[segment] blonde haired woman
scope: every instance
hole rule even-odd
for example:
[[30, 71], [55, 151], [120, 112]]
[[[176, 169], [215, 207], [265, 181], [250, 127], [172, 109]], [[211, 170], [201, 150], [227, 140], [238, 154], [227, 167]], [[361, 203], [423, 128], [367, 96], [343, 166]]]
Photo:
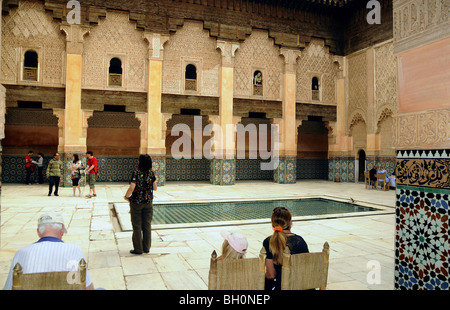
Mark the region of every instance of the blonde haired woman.
[[291, 232], [292, 222], [292, 217], [290, 211], [283, 207], [278, 207], [273, 210], [271, 218], [272, 226], [274, 231], [273, 235], [266, 238], [263, 242], [267, 255], [266, 258], [266, 273], [265, 290], [281, 290], [281, 274], [283, 259], [283, 253], [286, 247], [288, 247], [291, 254], [307, 253], [309, 252], [307, 244], [302, 237]]
[[246, 238], [242, 235], [238, 233], [231, 233], [227, 231], [222, 231], [221, 234], [224, 239], [225, 239], [222, 245], [222, 255], [217, 260], [232, 259], [242, 259], [245, 255], [248, 247], [248, 243]]

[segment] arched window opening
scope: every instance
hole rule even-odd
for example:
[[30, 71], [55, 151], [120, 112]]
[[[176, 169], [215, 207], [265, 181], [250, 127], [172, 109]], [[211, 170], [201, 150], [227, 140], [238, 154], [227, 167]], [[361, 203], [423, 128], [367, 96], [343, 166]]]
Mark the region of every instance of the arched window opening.
[[189, 64], [186, 66], [185, 73], [185, 90], [196, 91], [197, 89], [197, 70], [195, 66], [191, 64]]
[[312, 100], [320, 100], [320, 96], [319, 81], [317, 77], [313, 77], [312, 80]]
[[109, 86], [122, 86], [122, 71], [123, 73], [122, 67], [122, 63], [120, 59], [115, 57], [110, 60], [109, 71]]
[[258, 70], [256, 70], [253, 74], [253, 95], [263, 96], [263, 81], [262, 72]]
[[32, 81], [38, 81], [38, 55], [35, 51], [31, 50], [29, 50], [25, 53], [24, 58], [23, 79], [23, 80]]

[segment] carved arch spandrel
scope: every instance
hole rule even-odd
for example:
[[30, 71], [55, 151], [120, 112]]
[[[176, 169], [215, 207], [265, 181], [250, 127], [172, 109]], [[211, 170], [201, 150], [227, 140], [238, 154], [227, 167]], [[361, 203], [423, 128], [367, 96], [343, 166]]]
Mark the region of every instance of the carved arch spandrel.
[[351, 115], [350, 120], [351, 120], [348, 124], [348, 126], [346, 130], [346, 135], [350, 135], [351, 131], [354, 126], [360, 122], [362, 122], [365, 124], [367, 124], [366, 119], [363, 115], [365, 114], [361, 111], [359, 110], [355, 110]]

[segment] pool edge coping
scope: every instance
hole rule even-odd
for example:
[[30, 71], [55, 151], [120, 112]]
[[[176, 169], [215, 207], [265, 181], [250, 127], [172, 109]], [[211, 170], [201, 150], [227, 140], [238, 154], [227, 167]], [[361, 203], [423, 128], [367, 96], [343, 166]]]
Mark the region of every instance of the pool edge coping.
[[[363, 207], [368, 207], [378, 209], [373, 211], [327, 214], [318, 215], [298, 216], [292, 218], [293, 222], [320, 220], [347, 218], [378, 215], [395, 214], [395, 206], [389, 206], [382, 204], [351, 199], [329, 195], [304, 195], [302, 196], [279, 197], [249, 198], [245, 199], [239, 198], [226, 199], [200, 200], [193, 201], [189, 200], [173, 202], [173, 201], [154, 202], [153, 206], [172, 204], [181, 204], [209, 202], [221, 203], [232, 202], [268, 201], [273, 200], [288, 200], [311, 199], [326, 199], [339, 202], [350, 203]], [[226, 226], [235, 226], [270, 223], [271, 219], [253, 219], [249, 220], [222, 221], [212, 222], [181, 223], [173, 224], [152, 224], [152, 230], [178, 229], [195, 228], [202, 228]], [[113, 205], [117, 203], [123, 204], [128, 202], [108, 202]], [[119, 224], [122, 229], [120, 217], [118, 215]], [[122, 232], [132, 231], [130, 230], [122, 230]]]

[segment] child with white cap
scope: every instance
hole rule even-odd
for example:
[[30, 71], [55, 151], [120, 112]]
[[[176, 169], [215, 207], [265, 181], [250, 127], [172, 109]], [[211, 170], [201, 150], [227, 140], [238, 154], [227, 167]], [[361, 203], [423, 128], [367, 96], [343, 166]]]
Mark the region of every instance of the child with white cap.
[[245, 255], [248, 247], [248, 243], [246, 238], [242, 235], [238, 233], [231, 233], [227, 231], [222, 231], [221, 234], [224, 239], [225, 239], [222, 245], [222, 255], [217, 260], [230, 259], [242, 259]]

